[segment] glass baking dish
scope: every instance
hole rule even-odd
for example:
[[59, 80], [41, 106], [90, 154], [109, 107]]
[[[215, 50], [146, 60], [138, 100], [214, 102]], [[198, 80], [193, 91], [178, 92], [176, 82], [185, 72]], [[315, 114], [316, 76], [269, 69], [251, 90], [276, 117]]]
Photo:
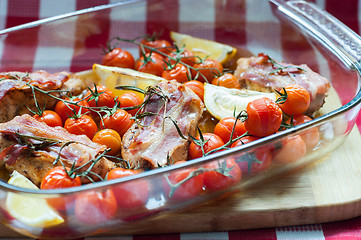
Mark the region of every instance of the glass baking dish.
[[[50, 72], [66, 71], [77, 72], [89, 70], [93, 64], [101, 62], [101, 45], [105, 46], [107, 41], [115, 37], [130, 39], [161, 31], [166, 39], [170, 31], [176, 31], [198, 37], [225, 43], [237, 48], [239, 56], [247, 56], [265, 53], [276, 59], [297, 64], [304, 63], [330, 80], [332, 88], [319, 117], [311, 121], [244, 145], [180, 164], [148, 171], [132, 176], [67, 189], [53, 190], [32, 190], [20, 188], [0, 181], [0, 218], [5, 225], [26, 236], [43, 239], [50, 238], [76, 238], [113, 230], [120, 226], [132, 224], [168, 212], [207, 202], [236, 191], [241, 191], [274, 177], [324, 159], [341, 145], [355, 125], [360, 107], [360, 68], [361, 42], [360, 37], [334, 18], [314, 5], [304, 1], [263, 0], [235, 1], [219, 1], [205, 0], [197, 1], [181, 0], [176, 2], [170, 1], [139, 1], [135, 0], [111, 4], [43, 20], [0, 31], [0, 71], [21, 71], [28, 72], [41, 69]], [[187, 171], [193, 174], [189, 179], [194, 179], [201, 174], [205, 164], [215, 163], [221, 168], [228, 160], [235, 160], [242, 165], [242, 180], [235, 185], [215, 191], [203, 191], [194, 197], [170, 191], [169, 177]], [[39, 226], [20, 221], [17, 217], [12, 215], [7, 203], [8, 197], [21, 196], [41, 200], [66, 202], [66, 208], [55, 212], [59, 218], [57, 223]], [[254, 170], [249, 159], [261, 157], [266, 149], [271, 151], [272, 160], [276, 158], [289, 139], [311, 133], [317, 129], [321, 140], [301, 158], [286, 162], [273, 162], [265, 169]], [[90, 204], [87, 199], [96, 197], [100, 193], [106, 194], [119, 188], [128, 189], [128, 195], [136, 195], [140, 192], [135, 190], [145, 186], [148, 193], [146, 202], [141, 206], [117, 206], [111, 215], [99, 211], [99, 206]], [[122, 43], [121, 47], [135, 54], [139, 49], [129, 43]], [[81, 215], [75, 213], [78, 205], [87, 206]]]

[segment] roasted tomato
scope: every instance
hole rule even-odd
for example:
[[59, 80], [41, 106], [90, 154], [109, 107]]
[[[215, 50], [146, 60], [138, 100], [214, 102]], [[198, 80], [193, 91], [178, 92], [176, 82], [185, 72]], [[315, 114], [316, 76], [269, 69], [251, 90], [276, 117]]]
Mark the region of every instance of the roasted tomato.
[[[65, 170], [63, 166], [56, 166], [47, 172], [43, 178], [41, 182], [40, 189], [49, 189], [68, 188], [72, 187], [81, 186], [81, 181], [79, 176], [70, 177], [67, 173], [71, 170], [68, 168]], [[55, 209], [59, 211], [63, 211], [72, 207], [73, 201], [73, 197], [63, 196], [62, 197], [50, 198], [46, 201]]]
[[155, 50], [159, 51], [165, 54], [168, 54], [173, 51], [174, 48], [171, 43], [166, 40], [160, 39], [153, 40], [143, 39], [139, 48], [140, 52], [140, 55], [143, 55], [144, 53], [148, 53]]
[[69, 118], [65, 121], [64, 128], [70, 133], [78, 135], [85, 135], [89, 138], [92, 139], [95, 134], [98, 130], [97, 126], [93, 119], [87, 115], [81, 115], [83, 116]]
[[238, 80], [233, 74], [229, 73], [226, 73], [222, 75], [213, 79], [211, 83], [215, 85], [224, 87], [229, 88], [231, 88], [240, 89], [240, 85]]
[[[319, 143], [320, 139], [319, 129], [317, 127], [313, 127], [311, 128], [306, 130], [301, 133], [300, 134], [301, 137], [306, 145], [307, 149], [307, 150], [312, 149]], [[287, 121], [287, 123], [290, 123], [292, 118], [292, 123], [294, 126], [299, 125], [312, 120], [311, 118], [306, 115], [301, 115], [303, 114], [299, 115], [295, 115]]]
[[102, 64], [108, 66], [112, 66], [124, 68], [129, 68], [134, 69], [135, 61], [133, 56], [127, 51], [120, 48], [115, 48], [104, 56], [102, 60]]
[[184, 85], [191, 89], [203, 102], [204, 96], [204, 84], [201, 82], [196, 80], [192, 80], [184, 83]]
[[284, 113], [288, 114], [289, 115], [294, 115], [303, 114], [308, 108], [310, 104], [310, 96], [307, 90], [304, 88], [296, 84], [290, 84], [292, 85], [288, 85], [278, 92], [279, 97], [278, 97], [277, 101], [276, 101]]
[[37, 114], [36, 113], [33, 117], [37, 120], [45, 123], [49, 126], [54, 127], [59, 126], [63, 126], [63, 123], [61, 117], [54, 111], [50, 110], [46, 110], [42, 112], [40, 116]]
[[[130, 182], [122, 183], [112, 188], [115, 197], [117, 201], [118, 206], [127, 210], [144, 207], [148, 199], [149, 193], [149, 185], [147, 181], [142, 179], [138, 179], [140, 180], [135, 180]], [[142, 171], [129, 169], [120, 168], [116, 168], [109, 171], [107, 180], [120, 178], [137, 174], [138, 174]]]
[[219, 61], [212, 59], [206, 59], [200, 63], [197, 63], [193, 65], [192, 74], [193, 79], [203, 82], [211, 82], [214, 78], [223, 74], [223, 67]]
[[109, 129], [105, 129], [98, 131], [94, 136], [92, 140], [92, 141], [106, 146], [112, 150], [107, 153], [107, 154], [112, 155], [116, 155], [120, 153], [121, 145], [121, 138], [119, 134], [115, 130]]
[[173, 64], [177, 62], [179, 62], [185, 64], [189, 66], [193, 66], [196, 62], [196, 58], [192, 52], [188, 50], [183, 48], [184, 49], [180, 49], [177, 51], [173, 51], [173, 52], [169, 54], [171, 63]]
[[245, 126], [250, 135], [253, 135], [258, 137], [262, 137], [270, 135], [278, 131], [280, 126], [282, 122], [282, 111], [278, 105], [273, 100], [264, 97], [264, 98], [257, 99], [253, 101], [248, 104], [246, 109], [248, 116], [245, 122]]
[[[256, 173], [264, 171], [270, 167], [272, 162], [272, 157], [271, 148], [267, 146], [264, 146], [248, 153], [246, 153], [240, 157], [237, 161], [237, 163], [243, 173], [248, 174], [256, 174]], [[261, 138], [251, 136], [245, 136], [233, 143], [231, 147], [233, 148], [256, 140]]]
[[218, 162], [214, 162], [210, 163], [205, 166], [206, 171], [202, 174], [204, 183], [204, 185], [207, 189], [211, 191], [224, 189], [236, 184], [240, 182], [242, 174], [241, 170], [237, 164], [234, 159], [228, 159], [226, 160], [222, 160]]
[[[79, 111], [83, 114], [89, 112], [89, 106], [86, 100], [81, 99], [77, 98], [71, 99], [68, 98], [63, 101], [58, 101], [56, 105], [55, 106], [55, 111], [61, 118], [64, 124], [69, 117], [75, 116], [74, 115], [79, 113]], [[79, 109], [82, 108], [81, 110]]]
[[[205, 154], [220, 147], [224, 145], [224, 143], [222, 139], [218, 136], [212, 133], [206, 133], [202, 134], [205, 142], [203, 146], [204, 154]], [[197, 145], [194, 141], [192, 141], [189, 147], [189, 157], [190, 159], [194, 159], [199, 158], [203, 156], [203, 152], [201, 146]], [[200, 140], [200, 136], [199, 137], [198, 135], [197, 140]]]
[[101, 124], [101, 128], [106, 129], [112, 129], [118, 132], [118, 134], [122, 137], [127, 130], [131, 127], [134, 122], [135, 121], [130, 118], [132, 117], [129, 113], [122, 109], [117, 109], [113, 114], [109, 115], [105, 115], [102, 120], [103, 124]]
[[117, 208], [116, 198], [111, 190], [105, 190], [104, 192], [96, 191], [90, 191], [84, 192], [80, 192], [77, 196], [75, 202], [75, 214], [77, 218], [79, 223], [86, 225], [96, 225], [103, 224], [107, 222], [113, 218], [116, 212]]
[[306, 151], [306, 146], [304, 142], [300, 136], [298, 135], [294, 135], [296, 136], [291, 136], [280, 142], [282, 146], [278, 149], [274, 151], [274, 162], [281, 164], [284, 164], [297, 161], [298, 160], [305, 155]]
[[[181, 201], [194, 198], [202, 193], [204, 184], [203, 182], [203, 178], [201, 173], [196, 173], [196, 169], [191, 168], [191, 169], [180, 170], [171, 173], [170, 175], [165, 177], [166, 179], [163, 181], [164, 191], [167, 197], [172, 200]], [[178, 164], [184, 162], [182, 161], [175, 163]]]
[[[142, 104], [143, 100], [136, 94], [132, 92], [126, 92], [118, 97], [118, 101], [120, 105], [121, 108], [130, 108]], [[133, 109], [125, 110], [133, 116], [135, 116], [135, 115], [139, 109], [140, 108], [135, 108], [137, 109]]]
[[233, 130], [233, 134], [232, 139], [234, 139], [241, 136], [246, 133], [246, 129], [244, 124], [245, 123], [240, 120], [236, 120], [236, 118], [232, 117], [228, 117], [220, 120], [215, 127], [214, 132], [214, 134], [218, 135], [223, 141], [225, 143], [227, 143], [230, 139]]
[[162, 74], [162, 77], [168, 80], [177, 80], [177, 81], [182, 83], [188, 81], [191, 76], [190, 72], [185, 65], [178, 63], [170, 69], [169, 70], [165, 70]]
[[150, 53], [148, 53], [141, 57], [136, 61], [135, 68], [137, 71], [151, 74], [159, 76], [161, 76], [164, 70], [165, 64], [163, 61], [163, 57], [160, 55], [154, 52]]
[[99, 85], [92, 88], [90, 90], [86, 95], [86, 98], [90, 107], [104, 107], [113, 108], [115, 104], [115, 96], [109, 89], [104, 86]]

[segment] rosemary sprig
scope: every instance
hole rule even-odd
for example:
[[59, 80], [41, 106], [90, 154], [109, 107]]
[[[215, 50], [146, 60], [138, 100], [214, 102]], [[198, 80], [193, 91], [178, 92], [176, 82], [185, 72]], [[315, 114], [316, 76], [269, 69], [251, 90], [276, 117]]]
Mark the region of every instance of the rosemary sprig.
[[285, 66], [278, 63], [274, 60], [268, 55], [267, 56], [268, 60], [276, 69], [272, 71], [269, 73], [267, 74], [271, 75], [274, 74], [278, 72], [283, 72], [283, 70], [292, 68], [296, 68], [299, 72], [300, 71], [306, 72], [306, 70], [298, 66], [294, 65], [289, 65]]

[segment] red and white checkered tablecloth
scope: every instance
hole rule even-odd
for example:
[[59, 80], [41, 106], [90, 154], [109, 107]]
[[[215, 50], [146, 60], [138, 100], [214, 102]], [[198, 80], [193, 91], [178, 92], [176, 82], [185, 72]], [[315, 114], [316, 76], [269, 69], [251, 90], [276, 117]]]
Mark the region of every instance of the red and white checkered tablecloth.
[[[339, 222], [311, 225], [295, 226], [274, 228], [245, 230], [222, 232], [186, 233], [147, 236], [143, 235], [139, 236], [90, 237], [84, 239], [108, 239], [131, 240], [164, 239], [177, 240], [230, 240], [253, 239], [273, 240], [274, 239], [313, 239], [317, 240], [326, 239], [334, 240], [339, 239], [361, 239], [361, 217], [356, 218]], [[111, 3], [118, 2], [121, 0], [65, 0], [61, 1], [51, 0], [0, 0], [0, 29], [8, 28], [40, 19], [91, 7]], [[361, 30], [361, 0], [311, 0], [315, 3], [333, 15], [357, 33], [360, 34]], [[169, 12], [166, 13], [169, 20], [173, 22], [175, 29], [179, 28], [178, 21], [182, 16], [176, 1], [170, 0], [164, 4], [169, 4]], [[214, 24], [217, 24], [217, 4], [226, 4], [228, 8], [232, 8], [233, 4], [237, 4], [245, 1], [241, 0], [218, 1], [214, 0], [215, 4], [211, 6], [207, 6], [214, 17]], [[68, 63], [63, 64], [68, 70], [73, 71], [80, 70], [70, 65], [73, 59], [69, 59]], [[240, 36], [230, 36], [238, 41], [245, 40], [240, 32]], [[211, 33], [214, 40], [218, 39], [218, 34], [225, 36], [221, 33]], [[361, 121], [359, 117], [357, 124], [361, 128]], [[146, 28], [152, 28], [152, 24], [148, 24]], [[29, 53], [31, 57], [35, 57], [35, 53]], [[104, 34], [110, 34], [108, 31]], [[147, 22], [151, 22], [150, 18]]]

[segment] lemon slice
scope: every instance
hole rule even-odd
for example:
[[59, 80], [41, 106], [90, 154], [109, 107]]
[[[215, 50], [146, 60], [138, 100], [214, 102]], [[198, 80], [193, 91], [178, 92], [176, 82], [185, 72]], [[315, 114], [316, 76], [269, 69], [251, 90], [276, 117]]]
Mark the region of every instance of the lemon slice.
[[84, 82], [88, 83], [92, 83], [99, 84], [99, 79], [97, 75], [95, 74], [93, 70], [87, 70], [79, 72], [72, 74], [77, 77], [78, 77], [84, 81]]
[[[9, 212], [14, 218], [23, 223], [29, 226], [43, 228], [57, 225], [63, 223], [64, 219], [60, 216], [51, 208], [50, 208], [45, 199], [38, 198], [29, 196], [19, 193], [15, 193], [9, 192], [6, 201], [6, 206]], [[14, 171], [11, 178], [9, 179], [8, 183], [16, 186], [25, 188], [30, 189], [39, 189], [31, 181], [16, 171]]]
[[204, 102], [207, 109], [209, 113], [219, 120], [226, 117], [232, 117], [240, 112], [240, 111], [245, 110], [249, 102], [263, 97], [267, 97], [273, 100], [276, 100], [276, 94], [249, 90], [243, 89], [232, 89], [214, 85], [213, 84], [205, 83], [204, 86]]
[[94, 73], [99, 77], [100, 83], [105, 86], [112, 91], [115, 95], [119, 96], [121, 94], [126, 90], [121, 90], [115, 89], [115, 86], [121, 85], [128, 86], [134, 86], [140, 88], [144, 90], [149, 86], [153, 86], [157, 84], [164, 79], [155, 75], [141, 72], [132, 69], [115, 67], [111, 67], [98, 64], [94, 64], [93, 69]]
[[175, 32], [171, 31], [170, 34], [171, 39], [180, 47], [184, 46], [187, 49], [191, 51], [195, 55], [201, 58], [205, 58], [205, 57], [214, 59], [218, 61], [223, 64], [234, 57], [236, 54], [236, 49], [228, 45], [222, 44], [214, 41], [198, 38], [188, 35]]

